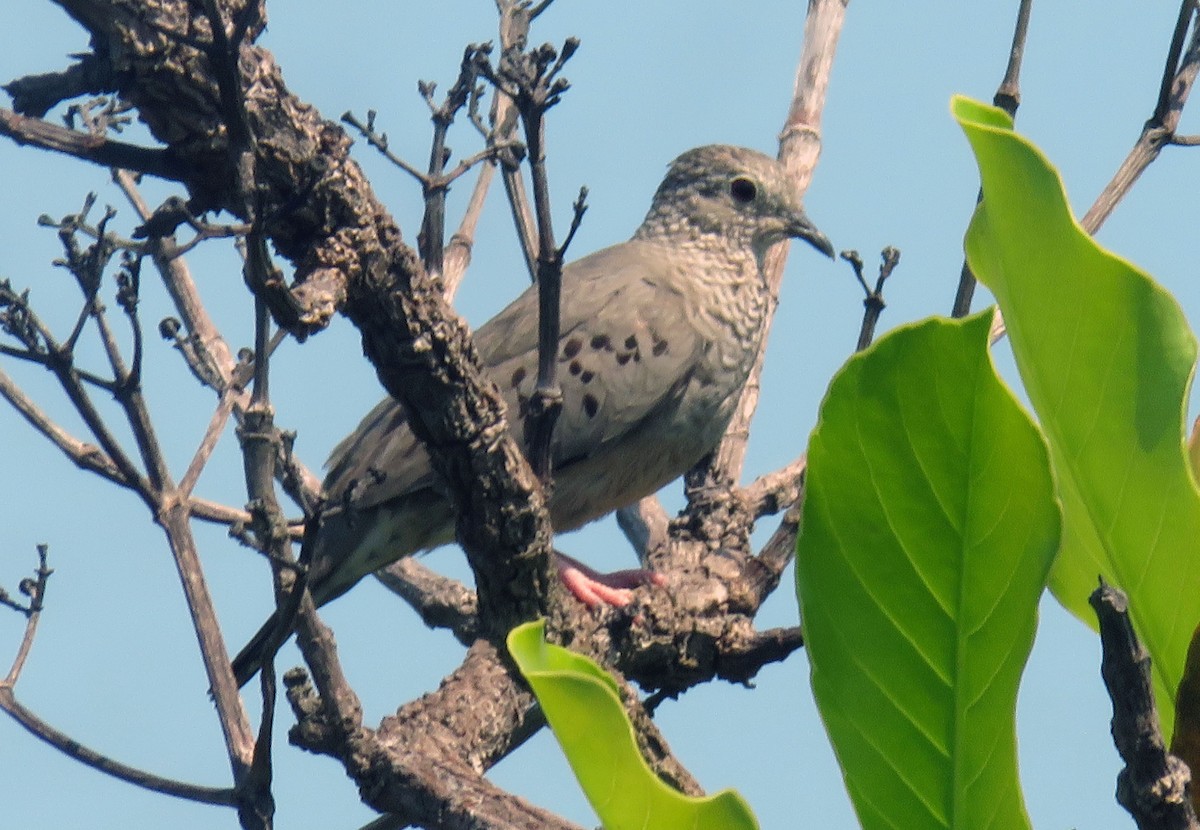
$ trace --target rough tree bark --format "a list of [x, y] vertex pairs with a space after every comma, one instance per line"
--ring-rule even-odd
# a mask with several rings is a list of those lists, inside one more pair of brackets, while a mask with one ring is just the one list
[[[448, 615], [461, 639], [472, 641], [462, 665], [435, 692], [400, 708], [376, 727], [365, 726], [357, 699], [339, 669], [331, 635], [301, 602], [298, 639], [311, 673], [291, 672], [284, 679], [297, 721], [289, 736], [293, 744], [338, 758], [371, 806], [419, 826], [445, 828], [568, 827], [562, 820], [490, 785], [481, 774], [542, 725], [532, 699], [504, 656], [500, 639], [515, 623], [545, 615], [555, 636], [646, 690], [669, 696], [716, 678], [747, 683], [765, 663], [783, 659], [802, 644], [798, 629], [758, 632], [752, 618], [788, 563], [796, 532], [795, 513], [788, 513], [762, 555], [753, 555], [748, 537], [755, 521], [797, 501], [802, 462], [742, 489], [739, 485], [748, 425], [757, 400], [757, 369], [729, 438], [711, 462], [689, 476], [689, 508], [663, 530], [661, 511], [644, 507], [646, 559], [671, 580], [670, 591], [640, 592], [631, 608], [590, 612], [564, 599], [550, 571], [551, 535], [541, 486], [510, 436], [499, 395], [481, 371], [466, 328], [450, 306], [444, 281], [426, 270], [350, 155], [350, 141], [342, 128], [290, 93], [272, 54], [254, 44], [266, 21], [262, 0], [161, 0], [56, 0], [92, 36], [92, 52], [60, 74], [11, 83], [15, 111], [0, 111], [0, 132], [20, 142], [179, 181], [187, 191], [186, 207], [174, 202], [148, 216], [153, 239], [165, 239], [188, 218], [223, 209], [246, 225], [250, 288], [282, 327], [300, 340], [320, 330], [340, 311], [356, 325], [382, 385], [406, 407], [459, 511], [458, 537], [476, 574], [478, 606], [459, 598]], [[781, 156], [804, 191], [817, 160], [820, 112], [845, 5], [841, 0], [813, 0], [794, 97], [781, 139]], [[59, 101], [96, 92], [111, 93], [133, 106], [162, 147], [150, 149], [54, 127], [40, 118]], [[229, 743], [235, 774], [233, 796], [245, 826], [270, 826], [269, 727], [259, 733], [254, 751]], [[700, 788], [676, 760], [626, 681], [627, 700], [645, 750], [661, 776], [690, 793]], [[501, 2], [506, 39], [517, 43], [538, 8]], [[266, 241], [294, 270], [286, 284], [265, 258]], [[772, 257], [770, 277], [777, 291], [786, 249]], [[415, 585], [400, 565], [394, 570], [417, 598], [434, 589]], [[299, 493], [312, 483], [301, 467], [291, 477]], [[205, 506], [183, 500], [174, 509], [201, 516]], [[213, 687], [219, 701], [230, 694], [218, 679]], [[210, 675], [225, 677], [228, 665], [210, 665]], [[241, 391], [226, 411], [248, 406]]]

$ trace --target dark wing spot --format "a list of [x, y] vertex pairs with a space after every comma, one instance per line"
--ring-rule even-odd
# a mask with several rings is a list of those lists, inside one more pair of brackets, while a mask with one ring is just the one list
[[573, 358], [579, 353], [582, 348], [582, 341], [576, 337], [572, 337], [566, 341], [563, 350], [563, 354], [564, 358]]
[[580, 382], [584, 384], [589, 384], [594, 377], [594, 372], [588, 370], [584, 370], [580, 375]]
[[511, 380], [511, 386], [514, 388], [518, 387], [521, 382], [527, 377], [527, 370], [523, 367], [519, 367], [513, 372]]
[[630, 359], [634, 354], [631, 352], [618, 352], [616, 355], [616, 360], [619, 365], [625, 365]]
[[636, 350], [638, 346], [638, 342], [636, 336], [631, 335], [626, 338], [624, 345], [626, 349], [631, 350]]
[[653, 345], [652, 350], [653, 356], [660, 356], [668, 351], [668, 340], [656, 340]]
[[584, 411], [589, 418], [594, 417], [598, 413], [599, 403], [596, 397], [590, 394], [585, 394], [582, 401]]
[[592, 337], [590, 343], [591, 347], [596, 350], [607, 349], [611, 349], [611, 344], [609, 336], [605, 334], [599, 334]]
[[582, 368], [581, 363], [577, 360], [572, 360], [568, 368], [571, 375], [580, 375]]

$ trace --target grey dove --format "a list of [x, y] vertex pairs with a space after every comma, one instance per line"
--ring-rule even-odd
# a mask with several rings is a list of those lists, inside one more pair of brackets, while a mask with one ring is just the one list
[[[772, 299], [762, 271], [764, 254], [773, 244], [790, 237], [802, 238], [832, 258], [832, 244], [807, 218], [782, 165], [757, 151], [720, 144], [691, 149], [672, 162], [644, 220], [631, 239], [564, 266], [558, 362], [564, 405], [554, 431], [551, 449], [554, 483], [548, 510], [555, 531], [569, 531], [647, 496], [683, 474], [716, 447], [728, 425], [764, 334], [766, 315]], [[425, 451], [408, 427], [403, 408], [390, 397], [380, 402], [332, 452], [324, 485], [328, 508], [315, 538], [307, 586], [318, 606], [341, 595], [361, 578], [403, 556], [453, 541], [455, 515]], [[482, 364], [503, 394], [517, 440], [537, 375], [537, 290], [532, 286], [473, 334]], [[274, 633], [270, 620], [233, 663], [242, 684], [257, 670], [262, 643]]]

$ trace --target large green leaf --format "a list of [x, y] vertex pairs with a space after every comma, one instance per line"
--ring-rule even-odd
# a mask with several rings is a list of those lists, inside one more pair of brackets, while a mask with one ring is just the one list
[[1044, 444], [1036, 429], [994, 373], [987, 347], [989, 313], [958, 321], [933, 319], [893, 332], [847, 364], [831, 384], [809, 444], [807, 484], [797, 562], [797, 581], [814, 693], [863, 828], [1028, 828], [1018, 781], [1014, 717], [1018, 683], [1034, 637], [1037, 604], [1058, 543], [1060, 523]]
[[1064, 545], [1052, 574], [1051, 586], [1060, 603], [1094, 627], [1095, 619], [1086, 601], [1100, 574], [1129, 594], [1134, 625], [1152, 656], [1157, 703], [1168, 738], [1174, 719], [1174, 695], [1180, 681], [1190, 636], [1200, 619], [1200, 501], [1184, 447], [1184, 413], [1197, 347], [1177, 302], [1142, 271], [1096, 244], [1073, 219], [1057, 172], [1032, 144], [1012, 132], [1011, 121], [1001, 111], [958, 97], [952, 107], [973, 148], [981, 171], [983, 198], [965, 239], [968, 259], [977, 276], [993, 291], [1003, 311], [1017, 366], [1047, 438], [1064, 510]]
[[748, 806], [736, 792], [727, 789], [705, 798], [688, 797], [662, 782], [652, 771], [638, 750], [632, 726], [621, 704], [615, 681], [591, 660], [544, 641], [544, 620], [518, 626], [508, 636], [509, 650], [538, 699], [547, 720], [589, 800], [607, 830], [757, 830], [758, 825]]

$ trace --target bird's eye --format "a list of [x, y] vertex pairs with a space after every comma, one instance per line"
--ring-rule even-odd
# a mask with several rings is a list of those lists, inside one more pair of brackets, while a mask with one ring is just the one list
[[756, 198], [757, 192], [757, 186], [751, 179], [744, 177], [739, 177], [732, 180], [730, 187], [730, 194], [734, 201], [740, 204], [748, 204]]

